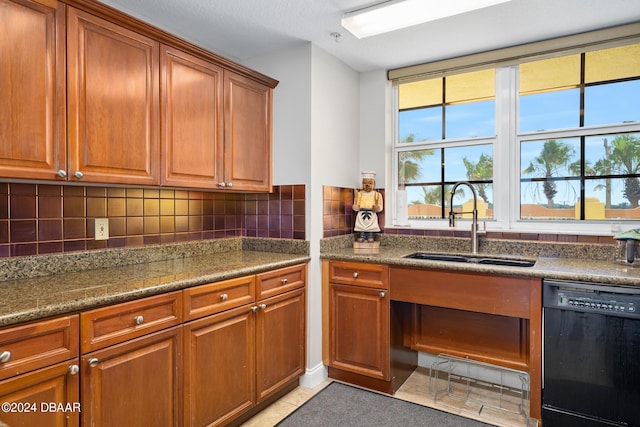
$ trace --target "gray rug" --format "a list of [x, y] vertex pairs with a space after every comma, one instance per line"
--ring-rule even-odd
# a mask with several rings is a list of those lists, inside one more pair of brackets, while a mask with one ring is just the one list
[[277, 425], [281, 427], [326, 427], [330, 426], [343, 427], [352, 427], [356, 426], [369, 427], [410, 427], [414, 426], [443, 427], [478, 427], [491, 425], [416, 404], [336, 382], [332, 382]]

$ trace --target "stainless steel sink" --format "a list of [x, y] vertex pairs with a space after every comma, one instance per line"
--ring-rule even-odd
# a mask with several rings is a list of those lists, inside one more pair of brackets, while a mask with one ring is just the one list
[[535, 260], [519, 258], [512, 258], [495, 256], [479, 255], [464, 255], [437, 253], [417, 252], [405, 256], [404, 258], [423, 260], [444, 261], [448, 262], [469, 263], [503, 266], [518, 267], [533, 267], [535, 264]]

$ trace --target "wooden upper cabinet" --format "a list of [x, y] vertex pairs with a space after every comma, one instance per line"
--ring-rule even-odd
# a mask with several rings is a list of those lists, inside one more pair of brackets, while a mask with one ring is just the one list
[[0, 37], [0, 176], [13, 178], [54, 179], [59, 168], [64, 169], [66, 150], [65, 83], [64, 4], [54, 1], [0, 0], [0, 20], [2, 28]]
[[159, 184], [159, 43], [152, 39], [77, 9], [69, 7], [67, 18], [68, 133], [69, 165], [68, 175], [71, 181], [79, 180], [93, 182], [131, 184]]
[[223, 72], [222, 68], [176, 49], [162, 45], [161, 50], [162, 146], [162, 184], [186, 187], [216, 188], [222, 179], [223, 155]]
[[225, 71], [224, 76], [225, 98], [225, 170], [224, 185], [232, 190], [249, 191], [271, 191], [272, 159], [272, 89], [253, 80], [229, 71]]

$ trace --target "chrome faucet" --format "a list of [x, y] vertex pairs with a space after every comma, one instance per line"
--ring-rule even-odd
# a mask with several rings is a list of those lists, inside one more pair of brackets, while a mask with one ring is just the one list
[[[468, 182], [462, 181], [454, 184], [451, 193], [449, 219], [449, 227], [455, 227], [455, 218], [457, 214], [465, 214], [472, 213], [471, 238], [471, 252], [474, 254], [478, 253], [478, 221], [477, 198], [477, 194], [475, 188]], [[457, 188], [461, 185], [465, 185], [469, 187], [473, 194], [473, 210], [470, 212], [454, 212], [453, 207], [453, 198]]]

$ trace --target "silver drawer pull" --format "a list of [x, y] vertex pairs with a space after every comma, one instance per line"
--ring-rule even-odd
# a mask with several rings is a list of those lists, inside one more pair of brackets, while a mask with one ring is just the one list
[[379, 294], [380, 297], [383, 298], [385, 297], [386, 293], [384, 291], [380, 291]]
[[353, 275], [354, 278], [358, 278], [359, 274], [358, 272], [354, 272]]
[[71, 365], [70, 365], [68, 369], [68, 373], [71, 375], [77, 375], [79, 372], [79, 366], [75, 364]]
[[265, 310], [267, 307], [267, 305], [263, 303], [259, 305], [259, 307], [261, 310]]
[[134, 318], [134, 320], [136, 325], [140, 325], [144, 323], [144, 317], [141, 315], [139, 315]]
[[228, 294], [225, 293], [220, 295], [220, 299], [223, 301], [227, 301], [229, 297], [228, 298]]
[[281, 278], [281, 283], [282, 285], [286, 285], [288, 283], [288, 279], [287, 278], [283, 278], [282, 280]]
[[66, 178], [67, 176], [67, 172], [65, 170], [61, 169], [57, 171], [57, 175], [61, 178]]
[[83, 172], [79, 171], [76, 171], [74, 174], [74, 176], [78, 179], [82, 179], [84, 176]]
[[99, 362], [99, 359], [95, 358], [92, 358], [88, 360], [88, 362], [89, 366], [93, 368], [98, 366]]
[[5, 363], [11, 360], [12, 355], [10, 351], [4, 351], [0, 353], [0, 363]]
[[252, 306], [251, 309], [251, 311], [255, 313], [258, 309], [258, 307], [256, 306]]

